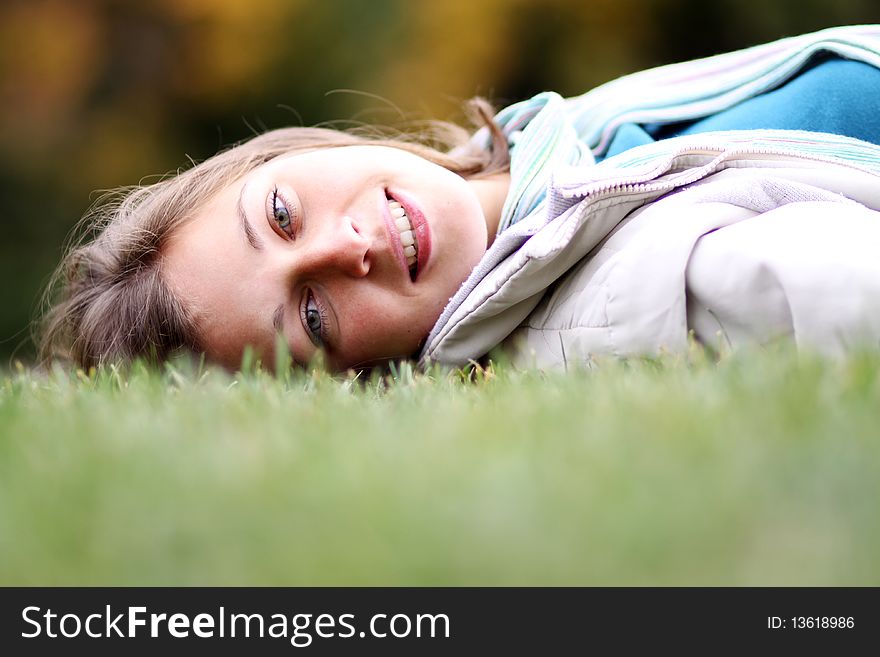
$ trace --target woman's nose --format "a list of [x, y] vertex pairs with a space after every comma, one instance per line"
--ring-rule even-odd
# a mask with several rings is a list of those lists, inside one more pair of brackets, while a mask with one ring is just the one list
[[312, 236], [305, 235], [302, 241], [302, 249], [294, 249], [298, 267], [303, 273], [312, 274], [327, 272], [335, 272], [354, 277], [364, 277], [369, 273], [371, 264], [370, 259], [371, 240], [361, 229], [356, 221], [351, 216], [344, 216], [336, 221], [331, 221], [314, 232]]

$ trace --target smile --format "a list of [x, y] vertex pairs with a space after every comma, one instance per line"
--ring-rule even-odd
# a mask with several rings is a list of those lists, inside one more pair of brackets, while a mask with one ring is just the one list
[[411, 278], [414, 280], [417, 268], [418, 256], [418, 245], [413, 230], [412, 224], [402, 205], [395, 200], [389, 199], [388, 204], [392, 219], [399, 233], [404, 256], [409, 269]]

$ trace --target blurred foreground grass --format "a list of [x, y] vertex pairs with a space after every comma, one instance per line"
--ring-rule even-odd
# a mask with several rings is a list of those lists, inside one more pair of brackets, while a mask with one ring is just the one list
[[880, 576], [880, 355], [858, 356], [840, 363], [769, 352], [728, 357], [716, 364], [700, 358], [608, 363], [591, 372], [519, 373], [500, 366], [469, 372], [416, 374], [405, 368], [387, 379], [358, 382], [311, 373], [278, 379], [262, 374], [136, 370], [125, 377], [108, 370], [91, 377], [55, 372], [46, 379], [24, 370], [6, 375], [0, 394], [0, 585], [879, 585]]

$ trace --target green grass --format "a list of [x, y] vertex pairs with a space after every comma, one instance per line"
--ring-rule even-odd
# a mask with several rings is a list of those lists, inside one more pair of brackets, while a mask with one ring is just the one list
[[501, 366], [467, 372], [415, 374], [406, 367], [390, 378], [361, 382], [314, 373], [276, 378], [257, 372], [233, 377], [216, 370], [81, 374], [54, 373], [44, 378], [25, 370], [7, 374], [0, 390], [0, 585], [879, 585], [880, 577], [880, 355], [831, 362], [780, 352], [727, 356], [717, 364], [698, 354], [685, 359], [607, 363], [590, 372], [520, 373]]

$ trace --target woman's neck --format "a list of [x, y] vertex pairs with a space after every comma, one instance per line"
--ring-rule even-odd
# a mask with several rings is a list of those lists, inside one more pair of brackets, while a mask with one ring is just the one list
[[475, 193], [482, 209], [486, 221], [488, 234], [487, 247], [491, 245], [496, 235], [500, 221], [503, 207], [510, 187], [510, 172], [503, 172], [483, 178], [472, 179], [468, 181]]

